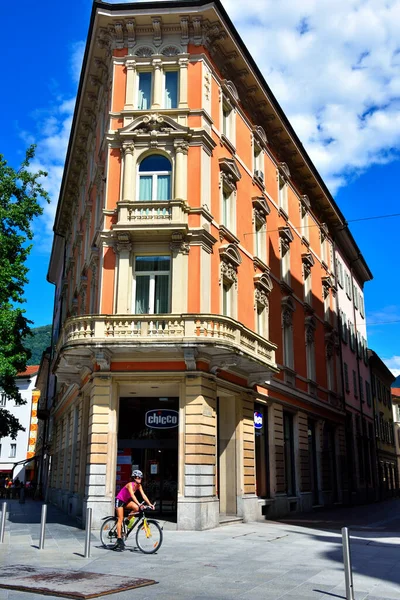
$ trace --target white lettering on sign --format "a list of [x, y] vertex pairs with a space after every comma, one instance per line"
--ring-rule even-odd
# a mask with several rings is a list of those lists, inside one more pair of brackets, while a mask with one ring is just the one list
[[147, 427], [155, 429], [160, 429], [173, 428], [178, 426], [178, 412], [173, 410], [158, 409], [153, 409], [155, 410], [148, 411], [145, 416], [145, 423]]

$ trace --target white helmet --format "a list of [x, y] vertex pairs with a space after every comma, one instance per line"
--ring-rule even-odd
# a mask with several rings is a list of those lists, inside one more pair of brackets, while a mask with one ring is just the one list
[[138, 477], [143, 478], [143, 474], [142, 471], [138, 470], [133, 470], [131, 475], [133, 478]]

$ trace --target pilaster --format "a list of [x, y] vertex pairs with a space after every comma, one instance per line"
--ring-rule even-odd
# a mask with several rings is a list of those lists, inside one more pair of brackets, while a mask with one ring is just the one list
[[134, 144], [131, 142], [123, 144], [124, 166], [123, 186], [122, 195], [124, 201], [133, 201], [134, 199], [133, 195], [134, 185]]
[[116, 392], [113, 388], [111, 377], [104, 375], [94, 375], [90, 396], [88, 428], [87, 451], [85, 495], [83, 509], [83, 520], [85, 521], [87, 507], [91, 507], [93, 511], [93, 527], [97, 528], [100, 524], [103, 517], [113, 513], [114, 483], [116, 468], [117, 440], [117, 409], [118, 401]]
[[126, 89], [125, 106], [125, 110], [133, 110], [135, 107], [135, 93], [136, 71], [136, 61], [132, 60], [128, 60], [125, 65], [126, 67]]
[[185, 443], [183, 460], [184, 484], [184, 495], [178, 498], [178, 529], [193, 529], [200, 530], [214, 527], [219, 524], [219, 506], [216, 494], [216, 434], [216, 385], [213, 380], [200, 375], [200, 376], [187, 377], [184, 394], [181, 400], [185, 423]]

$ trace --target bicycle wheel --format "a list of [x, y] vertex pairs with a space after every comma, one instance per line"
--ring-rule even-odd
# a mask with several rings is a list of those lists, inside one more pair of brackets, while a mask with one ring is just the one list
[[162, 543], [163, 538], [163, 534], [162, 530], [157, 521], [146, 519], [147, 526], [144, 521], [138, 525], [138, 528], [136, 534], [136, 543], [139, 549], [144, 553], [148, 554], [155, 553], [160, 547]]
[[117, 517], [108, 517], [103, 523], [101, 527], [100, 534], [100, 539], [103, 546], [108, 549], [114, 549], [117, 544], [117, 531], [116, 527], [117, 523]]

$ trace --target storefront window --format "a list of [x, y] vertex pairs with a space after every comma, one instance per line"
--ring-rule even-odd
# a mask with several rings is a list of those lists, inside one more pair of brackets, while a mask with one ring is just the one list
[[156, 509], [163, 513], [175, 513], [177, 498], [178, 456], [179, 401], [176, 397], [160, 398], [149, 397], [145, 398], [120, 398], [118, 438], [118, 449], [116, 491], [120, 489], [129, 481], [132, 469], [141, 469], [144, 475], [143, 487], [147, 495], [152, 502], [156, 502]]
[[289, 413], [283, 413], [284, 435], [284, 449], [285, 471], [286, 492], [288, 496], [295, 496], [295, 476], [294, 453], [293, 424], [293, 416]]

